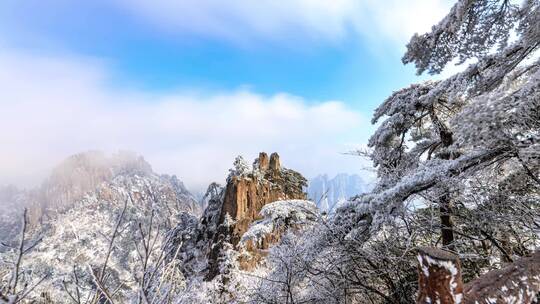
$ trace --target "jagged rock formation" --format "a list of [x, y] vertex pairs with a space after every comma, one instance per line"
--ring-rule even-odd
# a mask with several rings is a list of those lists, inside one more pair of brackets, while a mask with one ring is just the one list
[[[276, 152], [269, 156], [262, 151], [251, 167], [240, 156], [236, 159], [227, 179], [227, 184], [224, 188], [216, 184], [210, 185], [204, 199], [209, 204], [195, 229], [194, 227], [194, 219], [186, 217], [184, 223], [169, 233], [169, 240], [166, 246], [181, 247], [176, 258], [181, 260], [182, 270], [188, 278], [192, 275], [204, 274], [206, 280], [211, 280], [224, 272], [223, 262], [232, 249], [239, 256], [237, 261], [242, 269], [249, 269], [256, 265], [264, 255], [262, 251], [266, 249], [272, 244], [279, 241], [281, 234], [290, 226], [284, 225], [286, 217], [290, 219], [295, 218], [294, 214], [283, 217], [265, 236], [260, 236], [264, 241], [252, 241], [240, 242], [252, 225], [260, 225], [259, 219], [264, 221], [263, 217], [273, 218], [270, 211], [260, 213], [266, 206], [277, 201], [291, 200], [304, 202], [306, 195], [303, 190], [307, 183], [305, 178], [296, 171], [281, 167], [279, 156]], [[196, 233], [185, 233], [196, 229]], [[311, 209], [316, 207], [310, 203]], [[294, 223], [300, 224], [300, 220]]]
[[291, 199], [306, 199], [306, 194], [302, 191], [307, 182], [300, 174], [292, 170], [281, 168], [278, 153], [271, 154], [269, 162], [267, 153], [261, 152], [255, 163], [254, 171], [236, 175], [229, 176], [225, 192], [223, 204], [220, 214], [219, 222], [223, 223], [228, 214], [235, 223], [231, 226], [232, 231], [231, 242], [234, 246], [239, 242], [242, 235], [246, 232], [248, 227], [254, 220], [258, 218], [260, 212], [264, 205], [275, 201]]
[[[281, 167], [278, 153], [272, 153], [269, 160], [266, 152], [261, 152], [255, 161], [252, 172], [237, 168], [228, 176], [227, 185], [224, 191], [223, 203], [220, 211], [219, 222], [217, 233], [214, 237], [214, 245], [209, 257], [209, 273], [206, 279], [212, 279], [219, 271], [218, 267], [219, 255], [224, 241], [229, 242], [236, 250], [239, 242], [251, 223], [260, 218], [260, 212], [265, 205], [279, 200], [306, 199], [306, 195], [303, 191], [307, 180], [295, 171]], [[244, 263], [244, 265], [252, 265], [252, 263]], [[244, 164], [239, 164], [240, 168]]]

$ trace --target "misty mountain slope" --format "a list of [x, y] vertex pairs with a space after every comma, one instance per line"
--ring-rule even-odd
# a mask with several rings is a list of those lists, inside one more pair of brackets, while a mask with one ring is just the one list
[[[143, 176], [151, 176], [155, 179], [160, 179], [159, 175], [153, 172], [151, 166], [142, 157], [130, 152], [120, 152], [110, 155], [97, 151], [89, 151], [70, 156], [55, 167], [48, 178], [38, 187], [26, 190], [21, 190], [11, 186], [0, 187], [0, 213], [4, 214], [0, 218], [0, 240], [8, 241], [12, 238], [7, 228], [18, 226], [23, 209], [27, 207], [30, 224], [34, 226], [55, 218], [56, 214], [69, 209], [73, 203], [82, 199], [86, 193], [93, 191], [103, 183], [112, 181], [115, 177], [136, 174]], [[180, 181], [175, 177], [163, 176], [163, 181], [169, 179], [168, 183], [174, 188], [177, 195], [183, 197], [183, 201], [188, 202], [193, 212], [198, 213], [200, 207], [193, 205], [194, 198]]]
[[[95, 167], [85, 161], [84, 167], [74, 166], [68, 161], [60, 176], [54, 174], [40, 189], [49, 189], [41, 193], [58, 199], [46, 201], [49, 205], [28, 204], [30, 210], [35, 207], [42, 215], [39, 221], [31, 224], [29, 235], [30, 239], [42, 239], [40, 243], [26, 255], [22, 263], [22, 281], [29, 284], [31, 280], [45, 278], [34, 294], [35, 297], [49, 299], [57, 303], [68, 302], [68, 296], [63, 285], [72, 286], [75, 272], [81, 286], [90, 289], [93, 285], [90, 273], [90, 267], [96, 271], [101, 268], [106, 258], [109, 245], [119, 217], [123, 214], [107, 266], [108, 271], [107, 284], [118, 286], [118, 293], [129, 299], [135, 292], [137, 274], [141, 273], [136, 244], [141, 251], [141, 231], [147, 232], [152, 226], [152, 245], [159, 249], [166, 231], [177, 225], [182, 213], [200, 214], [198, 202], [175, 176], [159, 175], [152, 172], [149, 165], [140, 157], [136, 165], [115, 166], [118, 162], [108, 163], [101, 162]], [[12, 269], [8, 262], [14, 259], [14, 251], [2, 253], [0, 261], [0, 280], [9, 279], [8, 270]], [[16, 192], [9, 197], [5, 196], [13, 203]], [[95, 188], [82, 194], [83, 190], [91, 188], [96, 184]], [[12, 220], [21, 221], [20, 217], [13, 217]], [[78, 158], [88, 160], [86, 155]], [[75, 177], [79, 179], [71, 180], [67, 177]], [[81, 197], [71, 201], [70, 197]], [[58, 208], [52, 208], [52, 204], [57, 204]], [[70, 172], [66, 167], [75, 171]]]
[[54, 299], [65, 297], [61, 284], [62, 279], [69, 282], [74, 278], [69, 277], [74, 267], [80, 268], [82, 278], [88, 279], [88, 265], [97, 269], [103, 264], [110, 239], [119, 216], [122, 212], [124, 203], [128, 203], [109, 263], [110, 273], [114, 274], [111, 280], [121, 282], [124, 286], [121, 291], [127, 294], [136, 287], [135, 278], [138, 266], [134, 242], [139, 241], [138, 230], [139, 223], [147, 231], [153, 211], [154, 228], [159, 237], [154, 246], [161, 247], [161, 235], [177, 223], [180, 212], [194, 212], [196, 201], [178, 188], [175, 178], [132, 175], [122, 175], [117, 177], [110, 183], [101, 184], [93, 193], [88, 194], [71, 208], [46, 225], [42, 241], [28, 258], [27, 268], [44, 275], [50, 273], [52, 277], [43, 284]]
[[42, 213], [35, 216], [49, 216], [51, 211], [60, 211], [70, 207], [70, 204], [82, 198], [88, 191], [92, 191], [103, 182], [110, 181], [119, 175], [128, 174], [150, 175], [154, 174], [150, 165], [142, 157], [130, 152], [119, 152], [111, 155], [107, 155], [99, 151], [90, 151], [70, 156], [54, 168], [51, 174], [42, 184], [37, 191], [39, 205]]
[[352, 175], [341, 173], [332, 178], [325, 174], [316, 177], [309, 180], [307, 189], [308, 197], [312, 201], [316, 202], [317, 206], [320, 210], [329, 212], [334, 210], [350, 198], [368, 191], [371, 189], [370, 183], [358, 175], [354, 174]]

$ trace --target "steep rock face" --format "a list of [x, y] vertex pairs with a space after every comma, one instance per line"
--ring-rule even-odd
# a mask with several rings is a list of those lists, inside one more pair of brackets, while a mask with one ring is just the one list
[[[237, 158], [227, 180], [227, 184], [223, 192], [222, 202], [219, 211], [218, 223], [214, 224], [217, 228], [214, 234], [210, 236], [211, 244], [211, 249], [208, 255], [208, 272], [205, 280], [211, 280], [221, 272], [220, 262], [223, 258], [224, 248], [228, 248], [229, 244], [237, 251], [241, 250], [238, 245], [242, 237], [249, 227], [255, 220], [260, 219], [260, 212], [265, 205], [279, 200], [306, 199], [306, 194], [302, 191], [306, 184], [306, 180], [302, 175], [295, 171], [281, 167], [278, 153], [272, 153], [269, 159], [265, 152], [261, 152], [254, 162], [251, 170], [241, 157]], [[261, 258], [254, 258], [247, 262], [241, 263], [240, 267], [251, 268], [254, 264], [252, 260], [257, 261]], [[278, 235], [274, 238], [267, 236], [275, 242], [279, 240]]]
[[[210, 185], [203, 199], [208, 205], [196, 226], [194, 217], [185, 217], [177, 227], [169, 232], [165, 245], [168, 251], [178, 250], [178, 255], [168, 257], [168, 261], [179, 260], [177, 263], [188, 280], [197, 281], [197, 276], [203, 276], [206, 281], [210, 281], [219, 275], [223, 275], [228, 272], [227, 268], [236, 263], [244, 270], [253, 268], [266, 255], [262, 252], [272, 244], [279, 241], [281, 236], [289, 226], [285, 225], [275, 225], [276, 229], [263, 236], [264, 242], [255, 241], [247, 245], [241, 242], [242, 238], [254, 223], [263, 218], [266, 213], [260, 214], [264, 207], [276, 201], [291, 200], [306, 200], [306, 195], [303, 190], [307, 183], [306, 179], [298, 172], [281, 167], [278, 153], [273, 153], [270, 157], [262, 151], [251, 167], [246, 163], [242, 157], [237, 157], [227, 179], [227, 185], [223, 187], [214, 183]], [[231, 261], [230, 254], [237, 256]]]
[[227, 215], [235, 222], [231, 227], [231, 244], [236, 245], [251, 223], [258, 218], [261, 210], [266, 204], [280, 200], [297, 199], [306, 199], [306, 194], [302, 191], [307, 182], [300, 174], [292, 170], [281, 168], [278, 153], [271, 154], [269, 162], [267, 153], [261, 152], [251, 172], [243, 172], [237, 175], [231, 174], [228, 179], [219, 220], [221, 224], [225, 222]]

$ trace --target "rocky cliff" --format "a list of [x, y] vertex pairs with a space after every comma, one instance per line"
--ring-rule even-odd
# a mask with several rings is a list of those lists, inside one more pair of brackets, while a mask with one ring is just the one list
[[261, 219], [255, 221], [251, 223], [248, 230], [243, 234], [239, 244], [240, 252], [238, 259], [240, 269], [247, 270], [252, 270], [262, 262], [268, 254], [268, 250], [272, 245], [277, 244], [285, 233], [300, 233], [307, 228], [317, 220], [319, 215], [319, 211], [313, 202], [304, 200], [281, 200], [265, 205], [260, 212]]
[[306, 195], [303, 190], [307, 183], [305, 178], [301, 176], [298, 172], [281, 167], [278, 153], [272, 153], [269, 159], [266, 153], [261, 152], [258, 159], [255, 160], [253, 170], [241, 172], [235, 171], [228, 178], [219, 219], [221, 225], [225, 220], [228, 215], [234, 222], [230, 228], [232, 232], [231, 241], [232, 245], [237, 245], [241, 237], [247, 230], [250, 224], [259, 218], [259, 214], [261, 210], [266, 204], [280, 200], [299, 199], [306, 199]]
[[[233, 264], [244, 270], [252, 269], [262, 260], [268, 247], [279, 241], [281, 236], [288, 228], [289, 219], [285, 220], [288, 216], [281, 216], [279, 221], [275, 222], [270, 220], [272, 211], [262, 212], [265, 207], [280, 201], [296, 201], [305, 202], [312, 205], [311, 211], [316, 209], [313, 204], [305, 201], [307, 195], [303, 191], [307, 184], [306, 179], [298, 172], [282, 167], [278, 153], [267, 154], [262, 151], [251, 166], [241, 157], [237, 157], [227, 179], [225, 188], [213, 183], [210, 187], [205, 197], [208, 205], [196, 228], [193, 217], [185, 218], [183, 223], [170, 233], [168, 246], [181, 246], [180, 252], [177, 256], [181, 261], [184, 274], [188, 277], [204, 273], [205, 280], [209, 281], [222, 274]], [[248, 231], [253, 231], [253, 226], [261, 227], [264, 223], [268, 224], [265, 235], [257, 235], [261, 240], [254, 241], [242, 240]], [[233, 255], [235, 260], [230, 262]], [[185, 231], [197, 231], [189, 233]]]

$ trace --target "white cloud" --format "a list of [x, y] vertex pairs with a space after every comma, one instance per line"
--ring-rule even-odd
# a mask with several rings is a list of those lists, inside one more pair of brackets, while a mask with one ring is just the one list
[[0, 183], [35, 184], [47, 175], [52, 166], [68, 155], [91, 149], [98, 149], [110, 152], [130, 150], [144, 155], [157, 172], [176, 174], [190, 186], [201, 189], [210, 181], [223, 179], [235, 155], [241, 154], [248, 158], [254, 158], [259, 151], [279, 152], [285, 165], [298, 170], [308, 177], [319, 173], [358, 172], [365, 164], [357, 158], [339, 154], [353, 148], [348, 142], [365, 142], [371, 128], [367, 120], [338, 101], [312, 102], [285, 94], [265, 96], [248, 91], [192, 93], [172, 92], [151, 95], [143, 92], [112, 89], [107, 84], [109, 72], [106, 65], [98, 60], [78, 57], [51, 57], [25, 53], [0, 51], [0, 147]]
[[425, 32], [445, 15], [454, 1], [446, 0], [391, 0], [387, 1], [373, 0], [292, 0], [285, 1], [267, 0], [231, 0], [227, 1], [215, 0], [117, 0], [116, 3], [122, 8], [162, 29], [174, 32], [204, 35], [240, 42], [255, 40], [283, 40], [292, 39], [327, 40], [338, 41], [351, 32], [403, 43], [415, 32]]

